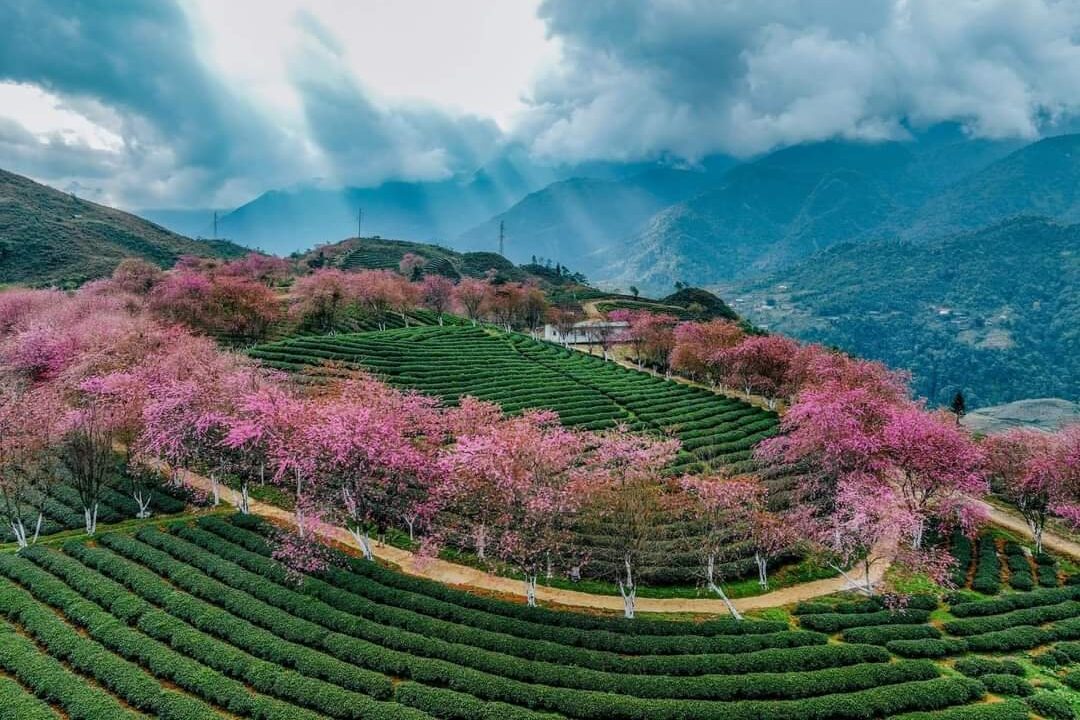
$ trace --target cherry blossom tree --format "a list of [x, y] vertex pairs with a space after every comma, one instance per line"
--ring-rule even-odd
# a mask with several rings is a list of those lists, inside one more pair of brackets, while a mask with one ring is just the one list
[[60, 460], [66, 468], [83, 507], [86, 533], [92, 536], [96, 531], [99, 504], [102, 492], [111, 482], [116, 469], [114, 453], [115, 428], [112, 417], [105, 406], [91, 400], [69, 412], [65, 420], [66, 430], [59, 451]]
[[755, 392], [765, 396], [770, 408], [775, 407], [776, 398], [787, 390], [788, 372], [791, 361], [798, 349], [797, 343], [789, 338], [777, 335], [747, 337], [743, 341], [732, 347], [720, 350], [720, 364], [725, 366], [732, 384], [741, 386], [748, 398]]
[[421, 269], [426, 263], [425, 258], [414, 253], [409, 252], [404, 255], [399, 263], [399, 271], [407, 280], [416, 281], [420, 279]]
[[492, 547], [497, 558], [512, 565], [524, 575], [527, 603], [535, 607], [538, 577], [545, 568], [567, 556], [571, 543], [571, 528], [587, 494], [591, 461], [584, 435], [560, 427], [556, 414], [544, 411], [531, 411], [462, 436], [443, 458], [443, 482], [439, 494], [451, 524], [466, 523], [465, 532], [473, 537], [478, 557], [486, 557], [488, 544]]
[[1075, 525], [1080, 517], [1080, 425], [1075, 425], [1053, 434], [1033, 430], [1017, 429], [986, 439], [987, 467], [996, 490], [1014, 505], [1024, 518], [1030, 528], [1034, 539], [1036, 552], [1041, 552], [1045, 527], [1052, 516], [1058, 515]]
[[737, 324], [721, 319], [702, 323], [694, 322], [679, 324], [674, 331], [675, 344], [671, 354], [671, 364], [673, 369], [693, 379], [706, 379], [714, 384], [724, 379], [724, 374], [717, 371], [718, 365], [710, 360], [722, 351], [733, 347], [742, 341], [745, 335], [743, 331]]
[[615, 578], [624, 606], [624, 617], [633, 618], [636, 612], [637, 572], [643, 552], [654, 538], [657, 524], [664, 515], [666, 501], [661, 482], [662, 469], [674, 458], [680, 444], [676, 440], [660, 441], [620, 429], [599, 435], [591, 476], [593, 485], [590, 491], [591, 511], [608, 522], [612, 535], [613, 547], [619, 558]]
[[478, 321], [487, 312], [491, 295], [491, 286], [488, 282], [472, 278], [464, 278], [456, 286], [453, 294], [455, 302], [464, 310], [467, 317], [476, 325]]
[[227, 262], [217, 269], [218, 274], [242, 277], [271, 287], [285, 281], [290, 275], [290, 265], [285, 259], [270, 255], [252, 252], [240, 259]]
[[637, 366], [641, 370], [647, 360], [651, 360], [657, 367], [664, 368], [668, 366], [669, 356], [676, 344], [674, 332], [678, 319], [670, 315], [644, 311], [617, 309], [607, 314], [610, 319], [617, 322], [627, 322], [628, 326], [621, 335], [620, 340], [629, 344], [634, 350]]
[[552, 307], [546, 313], [546, 321], [554, 327], [560, 338], [561, 342], [565, 347], [568, 343], [568, 338], [573, 331], [576, 323], [581, 319], [579, 314], [567, 308], [557, 307]]
[[432, 274], [424, 277], [421, 283], [421, 301], [424, 306], [437, 314], [439, 325], [442, 326], [444, 322], [444, 315], [451, 308], [454, 289], [452, 281], [442, 275]]
[[710, 477], [685, 477], [679, 482], [689, 499], [688, 516], [702, 526], [702, 532], [693, 536], [702, 560], [702, 569], [706, 586], [720, 597], [733, 617], [739, 621], [742, 617], [723, 589], [723, 579], [718, 568], [729, 556], [732, 545], [745, 538], [749, 530], [749, 515], [763, 503], [764, 487], [753, 480]]
[[419, 395], [400, 393], [366, 376], [359, 376], [335, 388], [333, 396], [324, 398], [313, 406], [300, 433], [300, 445], [305, 456], [304, 465], [312, 476], [313, 493], [328, 516], [342, 518], [366, 558], [373, 559], [370, 535], [373, 528], [381, 540], [392, 524], [403, 520], [412, 532], [418, 519], [426, 512], [428, 491], [436, 475], [435, 453], [443, 433], [433, 400]]
[[291, 294], [292, 303], [291, 312], [305, 325], [321, 332], [331, 332], [338, 326], [347, 311], [356, 301], [351, 282], [347, 274], [334, 268], [324, 268], [300, 278], [294, 283]]
[[3, 515], [20, 549], [35, 543], [40, 533], [44, 516], [43, 506], [48, 499], [55, 477], [49, 452], [59, 437], [60, 428], [58, 422], [65, 412], [60, 396], [49, 386], [29, 387], [24, 381], [4, 377], [0, 381], [0, 499]]
[[927, 521], [956, 511], [958, 505], [969, 502], [969, 498], [985, 494], [987, 487], [981, 471], [984, 460], [982, 453], [964, 429], [936, 414], [929, 413], [919, 406], [906, 404], [892, 410], [880, 437], [892, 471], [890, 476], [897, 490], [898, 498], [911, 520], [912, 531], [911, 544], [914, 549], [922, 548]]
[[143, 297], [147, 296], [154, 287], [164, 276], [163, 271], [156, 265], [140, 258], [126, 258], [118, 264], [111, 276], [111, 285], [120, 291]]
[[405, 321], [405, 312], [416, 305], [416, 297], [410, 283], [399, 275], [389, 270], [365, 270], [349, 275], [349, 284], [354, 297], [374, 318], [380, 330], [385, 330], [387, 314], [392, 310], [398, 312]]

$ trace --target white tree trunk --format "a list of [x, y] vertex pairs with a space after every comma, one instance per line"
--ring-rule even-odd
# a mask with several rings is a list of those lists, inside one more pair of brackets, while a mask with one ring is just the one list
[[92, 508], [84, 508], [84, 514], [86, 533], [91, 536], [95, 534], [96, 530], [98, 510], [98, 504], [95, 502]]
[[636, 587], [633, 581], [632, 566], [628, 557], [624, 561], [626, 572], [625, 582], [623, 578], [618, 578], [618, 586], [624, 605], [624, 618], [631, 619], [635, 618], [636, 604]]
[[348, 527], [349, 533], [353, 536], [362, 552], [365, 559], [370, 560], [374, 559], [369, 535], [367, 531], [359, 526]]
[[475, 545], [478, 559], [482, 560], [486, 560], [487, 529], [485, 525], [480, 525], [475, 532]]
[[10, 524], [18, 546], [21, 549], [27, 547], [28, 543], [26, 537], [26, 531], [20, 518], [16, 518], [15, 520], [12, 520]]
[[755, 559], [758, 569], [760, 586], [764, 589], [768, 589], [767, 568], [767, 558], [759, 552], [755, 552]]
[[145, 519], [151, 516], [150, 506], [151, 498], [148, 493], [145, 497], [141, 491], [137, 491], [133, 493], [133, 498], [137, 504], [138, 510], [136, 514], [136, 518], [141, 519]]
[[250, 500], [248, 484], [246, 480], [244, 480], [241, 485], [240, 490], [240, 503], [238, 508], [241, 513], [245, 515], [250, 514]]
[[213, 500], [213, 506], [217, 507], [220, 503], [220, 489], [216, 474], [217, 473], [211, 472], [210, 477]]
[[869, 571], [869, 566], [866, 567], [866, 571], [865, 580], [859, 580], [854, 578], [842, 568], [836, 564], [832, 563], [828, 563], [829, 567], [837, 571], [841, 576], [847, 580], [851, 589], [868, 596], [874, 596], [873, 586], [870, 580]]
[[37, 539], [38, 540], [43, 522], [43, 513], [39, 511], [36, 521], [34, 534], [30, 544], [36, 543]]
[[1034, 544], [1034, 550], [1036, 554], [1042, 553], [1042, 545], [1044, 529], [1044, 524], [1033, 519], [1028, 519], [1027, 523], [1032, 533]]
[[406, 523], [408, 531], [410, 543], [415, 540], [414, 535], [414, 530], [415, 526], [416, 518], [415, 516], [406, 516], [404, 519]]
[[715, 581], [715, 555], [710, 555], [707, 560], [706, 573], [708, 587], [721, 598], [730, 613], [734, 619], [740, 621], [744, 619], [735, 607], [719, 583]]
[[530, 574], [526, 574], [525, 579], [526, 600], [529, 607], [536, 607], [536, 598], [537, 576], [534, 572]]

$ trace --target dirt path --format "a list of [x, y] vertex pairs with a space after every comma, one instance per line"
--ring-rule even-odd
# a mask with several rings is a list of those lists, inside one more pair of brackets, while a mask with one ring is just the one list
[[[975, 501], [988, 512], [991, 522], [1016, 533], [1026, 538], [1032, 538], [1032, 533], [1023, 518], [1014, 513], [983, 501]], [[1080, 559], [1080, 544], [1047, 530], [1043, 533], [1043, 546], [1048, 549], [1071, 557], [1075, 559]]]
[[[373, 553], [380, 559], [395, 564], [405, 573], [452, 585], [509, 595], [524, 596], [524, 587], [521, 581], [495, 575], [473, 568], [434, 558], [419, 558], [412, 552], [391, 546], [372, 542]], [[849, 588], [848, 582], [842, 578], [831, 578], [804, 583], [757, 596], [737, 599], [732, 602], [741, 611], [778, 607], [839, 592]], [[638, 598], [636, 607], [639, 612], [726, 614], [727, 610], [720, 599]], [[537, 588], [537, 600], [569, 606], [617, 611], [623, 610], [621, 598], [542, 586]], [[284, 523], [294, 524], [292, 512], [260, 501], [250, 500], [249, 505], [252, 513]], [[356, 545], [352, 537], [344, 528], [326, 525], [317, 530], [323, 537], [350, 546]], [[181, 469], [180, 474], [184, 482], [208, 492], [213, 488], [209, 478]], [[238, 493], [220, 485], [220, 498], [234, 506], [240, 503]], [[888, 563], [878, 562], [871, 568], [871, 578], [876, 584], [883, 575]]]

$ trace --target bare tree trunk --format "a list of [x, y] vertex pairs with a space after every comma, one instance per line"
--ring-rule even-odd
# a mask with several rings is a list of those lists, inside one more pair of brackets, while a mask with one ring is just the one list
[[84, 508], [84, 513], [86, 533], [91, 536], [95, 534], [97, 525], [98, 505], [96, 501], [91, 508]]
[[141, 491], [137, 491], [133, 493], [133, 498], [137, 504], [138, 510], [135, 516], [139, 519], [145, 519], [151, 516], [150, 506], [151, 498], [149, 492], [145, 497]]
[[536, 607], [536, 599], [537, 577], [537, 573], [527, 573], [525, 577], [526, 599], [529, 607]]
[[240, 503], [238, 507], [240, 513], [245, 515], [250, 514], [250, 500], [248, 483], [246, 479], [241, 482], [240, 493]]
[[621, 576], [618, 580], [618, 586], [624, 605], [624, 618], [631, 619], [635, 618], [636, 604], [636, 586], [634, 585], [633, 578], [632, 566], [629, 558], [624, 558], [625, 569], [626, 575], [624, 580]]
[[374, 559], [368, 532], [359, 525], [355, 525], [348, 528], [349, 533], [353, 536], [362, 552], [365, 559], [370, 560]]
[[213, 504], [216, 507], [220, 505], [220, 489], [218, 480], [215, 472], [211, 472], [209, 478], [210, 479], [212, 488]]
[[743, 616], [737, 610], [719, 583], [715, 581], [715, 555], [710, 555], [707, 560], [706, 573], [708, 587], [721, 598], [730, 613], [735, 620], [739, 621], [743, 620]]
[[767, 568], [767, 558], [759, 552], [755, 552], [755, 560], [757, 564], [759, 576], [759, 584], [764, 589], [768, 589]]

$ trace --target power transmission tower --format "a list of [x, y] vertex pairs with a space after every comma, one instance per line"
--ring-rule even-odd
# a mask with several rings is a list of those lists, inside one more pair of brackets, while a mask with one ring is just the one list
[[217, 240], [218, 236], [218, 212], [214, 210], [213, 219], [213, 239]]
[[361, 230], [363, 213], [362, 208], [358, 208], [357, 225], [358, 230], [357, 234], [358, 240], [361, 236]]
[[504, 227], [504, 221], [500, 221], [499, 234], [499, 254], [504, 256], [504, 242], [505, 238]]

